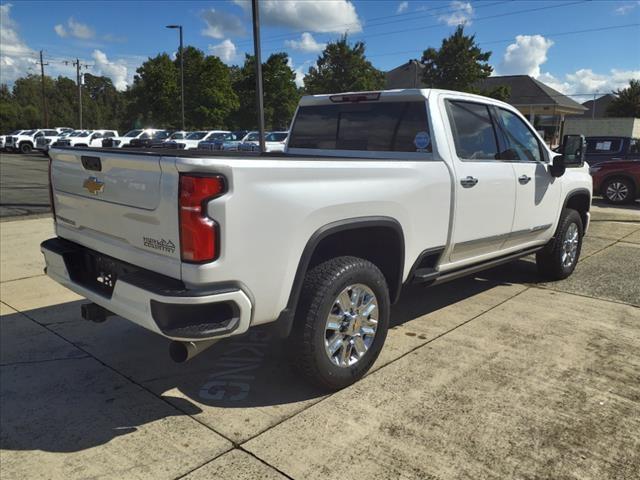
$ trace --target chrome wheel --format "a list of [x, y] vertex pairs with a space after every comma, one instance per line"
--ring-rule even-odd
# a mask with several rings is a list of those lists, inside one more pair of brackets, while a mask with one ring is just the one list
[[629, 190], [627, 186], [623, 182], [617, 181], [612, 181], [607, 187], [605, 193], [606, 197], [610, 200], [614, 202], [622, 202], [626, 200], [629, 194]]
[[370, 288], [362, 284], [355, 284], [347, 287], [340, 293], [334, 301], [325, 326], [325, 352], [333, 364], [340, 367], [349, 367], [357, 363], [365, 354], [372, 345], [378, 327], [378, 300]]
[[569, 267], [573, 265], [576, 259], [578, 250], [579, 240], [579, 232], [578, 227], [575, 223], [571, 223], [567, 229], [562, 244], [562, 256], [561, 258], [563, 267]]

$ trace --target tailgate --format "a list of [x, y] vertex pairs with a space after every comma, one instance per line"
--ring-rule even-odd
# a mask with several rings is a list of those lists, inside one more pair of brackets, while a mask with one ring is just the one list
[[124, 152], [120, 153], [85, 150], [52, 150], [51, 174], [57, 223], [57, 232], [59, 236], [122, 260], [176, 278], [180, 278], [179, 228], [178, 221], [178, 177], [174, 159], [141, 153]]

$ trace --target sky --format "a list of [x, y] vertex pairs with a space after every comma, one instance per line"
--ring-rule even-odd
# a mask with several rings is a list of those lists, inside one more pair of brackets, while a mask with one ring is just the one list
[[[567, 94], [580, 94], [588, 100], [590, 95], [625, 87], [631, 78], [640, 79], [640, 0], [566, 0], [558, 1], [536, 0], [484, 0], [472, 1], [450, 0], [260, 0], [262, 61], [275, 52], [288, 52], [299, 86], [309, 66], [314, 64], [325, 44], [347, 32], [352, 41], [365, 41], [367, 56], [377, 69], [388, 70], [420, 56], [427, 47], [436, 47], [462, 23], [467, 33], [474, 34], [481, 48], [493, 52], [490, 61], [496, 75], [528, 74]], [[164, 52], [174, 55], [178, 48], [178, 31], [164, 28], [169, 24], [181, 24], [184, 30], [184, 43], [218, 56], [229, 65], [242, 63], [245, 53], [253, 53], [251, 0], [187, 1], [13, 1], [0, 4], [0, 82], [11, 85], [16, 79], [29, 73], [40, 74], [39, 51], [43, 50], [46, 75], [64, 75], [75, 79], [75, 69], [69, 62], [79, 59], [86, 72], [110, 77], [120, 91], [132, 83], [137, 68], [148, 58]]]

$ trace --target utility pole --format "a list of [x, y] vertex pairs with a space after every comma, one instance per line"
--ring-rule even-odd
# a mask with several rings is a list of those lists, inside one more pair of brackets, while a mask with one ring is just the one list
[[182, 25], [167, 25], [166, 28], [173, 29], [179, 29], [179, 52], [180, 58], [181, 92], [181, 114], [182, 130], [186, 130], [185, 125], [185, 113], [184, 90], [184, 69], [183, 34], [183, 29]]
[[44, 66], [49, 64], [43, 63], [43, 50], [40, 50], [40, 62], [39, 62], [41, 69], [41, 80], [42, 100], [43, 106], [44, 128], [49, 128], [48, 117], [48, 111], [45, 93], [45, 81]]
[[254, 49], [255, 58], [256, 80], [256, 92], [258, 112], [259, 141], [260, 151], [262, 154], [265, 150], [265, 136], [264, 113], [263, 86], [261, 58], [260, 33], [259, 6], [257, 0], [252, 0], [252, 10]]
[[78, 105], [79, 111], [78, 109], [79, 121], [79, 128], [81, 131], [83, 127], [82, 108], [82, 90], [81, 75], [80, 71], [81, 67], [80, 61], [77, 57], [76, 60], [73, 64], [76, 68], [77, 74], [78, 98]]

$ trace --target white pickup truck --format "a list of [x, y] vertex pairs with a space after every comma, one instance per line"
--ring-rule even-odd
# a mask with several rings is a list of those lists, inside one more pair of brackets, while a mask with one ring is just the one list
[[308, 378], [327, 389], [340, 389], [363, 376], [381, 351], [389, 326], [390, 305], [398, 300], [402, 287], [410, 283], [437, 284], [534, 253], [541, 274], [550, 279], [566, 278], [575, 269], [590, 216], [591, 179], [583, 160], [583, 136], [566, 136], [562, 156], [552, 152], [516, 108], [492, 99], [453, 91], [411, 89], [390, 91], [308, 96], [302, 98], [293, 121], [285, 153], [270, 154], [165, 150], [132, 151], [85, 149], [51, 149], [51, 191], [57, 237], [42, 243], [47, 275], [93, 302], [83, 306], [83, 317], [99, 322], [115, 313], [172, 340], [170, 352], [175, 361], [184, 361], [225, 337], [243, 334], [251, 327], [275, 322], [276, 331], [288, 337], [297, 368]]

